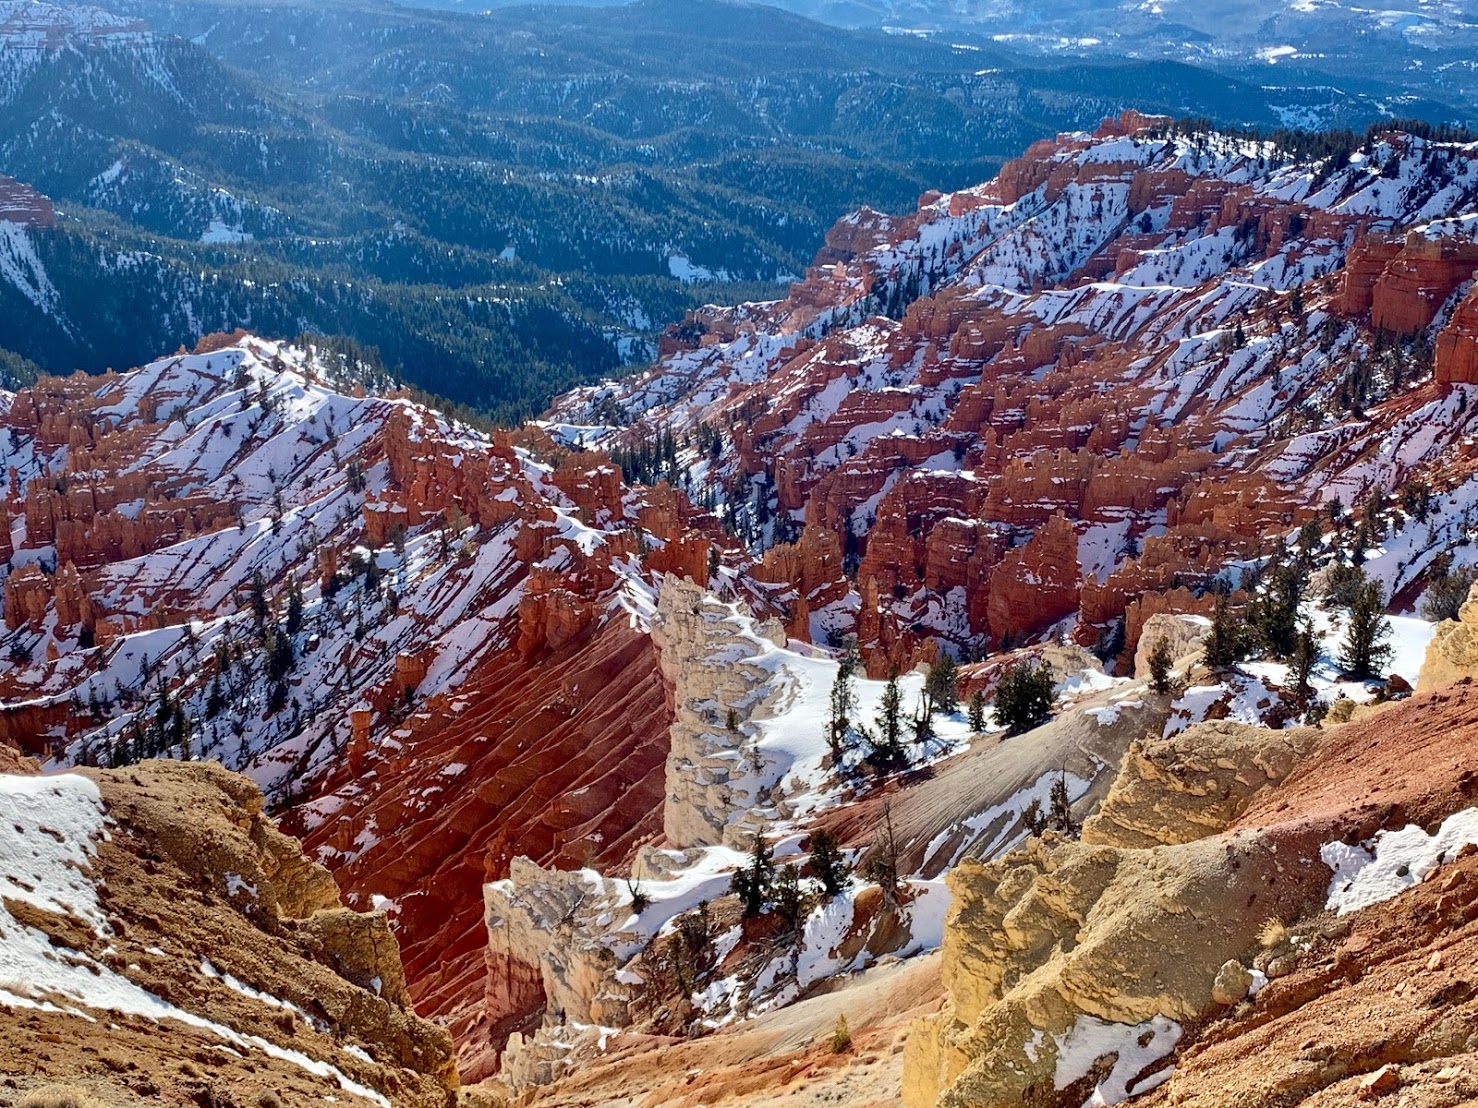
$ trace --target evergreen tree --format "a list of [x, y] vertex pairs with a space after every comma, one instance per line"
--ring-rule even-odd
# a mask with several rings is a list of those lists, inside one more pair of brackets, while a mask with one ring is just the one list
[[1312, 563], [1322, 548], [1322, 531], [1318, 519], [1310, 519], [1302, 525], [1296, 543], [1300, 559], [1306, 565]]
[[304, 607], [302, 592], [298, 583], [295, 579], [291, 584], [289, 589], [286, 618], [286, 630], [289, 635], [295, 635], [301, 630]]
[[1028, 834], [1035, 837], [1040, 837], [1047, 828], [1047, 821], [1041, 810], [1041, 801], [1034, 797], [1026, 806], [1023, 811], [1022, 822]]
[[1047, 819], [1048, 826], [1066, 836], [1074, 837], [1078, 834], [1079, 826], [1073, 817], [1071, 807], [1071, 801], [1064, 773], [1053, 783], [1049, 795], [1049, 813]]
[[730, 891], [740, 898], [745, 919], [758, 915], [770, 898], [774, 875], [772, 852], [762, 835], [754, 834], [749, 863], [742, 869], [736, 871], [731, 878]]
[[268, 663], [267, 672], [269, 680], [279, 683], [291, 670], [295, 662], [295, 652], [292, 640], [288, 634], [269, 630], [267, 643]]
[[1384, 614], [1384, 601], [1379, 583], [1371, 581], [1360, 586], [1350, 610], [1349, 623], [1339, 656], [1340, 669], [1354, 680], [1367, 680], [1376, 678], [1393, 650], [1386, 641], [1390, 634], [1390, 625]]
[[255, 625], [260, 634], [266, 622], [269, 610], [266, 598], [265, 582], [261, 570], [253, 570], [249, 584], [249, 597]]
[[895, 766], [904, 760], [904, 750], [902, 738], [902, 718], [901, 695], [898, 682], [898, 674], [895, 669], [891, 674], [885, 687], [878, 713], [875, 719], [877, 731], [869, 736], [874, 761], [883, 766]]
[[1169, 643], [1165, 636], [1161, 635], [1154, 644], [1148, 658], [1151, 688], [1157, 693], [1163, 695], [1168, 694], [1172, 688], [1171, 675], [1174, 661]]
[[957, 677], [957, 666], [952, 656], [941, 650], [938, 656], [929, 669], [925, 684], [925, 692], [933, 708], [948, 713], [954, 712], [958, 706]]
[[984, 731], [986, 724], [986, 698], [982, 689], [977, 688], [970, 696], [968, 703], [968, 717], [971, 730], [978, 733]]
[[1243, 628], [1232, 616], [1228, 599], [1224, 593], [1218, 593], [1213, 612], [1211, 627], [1205, 642], [1204, 653], [1206, 664], [1214, 669], [1228, 669], [1246, 655], [1246, 635]]
[[825, 893], [828, 897], [836, 895], [851, 883], [851, 870], [842, 852], [836, 835], [827, 829], [822, 828], [813, 833], [810, 840], [810, 866], [812, 875], [821, 882]]
[[870, 881], [879, 885], [887, 902], [891, 904], [896, 903], [896, 894], [900, 884], [899, 863], [899, 853], [891, 815], [891, 804], [884, 804], [884, 824], [863, 863], [863, 875]]
[[1248, 623], [1264, 649], [1274, 657], [1285, 658], [1291, 654], [1296, 643], [1298, 610], [1303, 598], [1305, 579], [1302, 570], [1290, 563], [1278, 563], [1266, 575], [1261, 589], [1249, 605]]
[[914, 733], [913, 741], [920, 746], [934, 738], [933, 717], [934, 705], [931, 697], [925, 692], [921, 692], [920, 701], [913, 718]]
[[1367, 547], [1374, 546], [1370, 522], [1367, 518], [1361, 520], [1355, 531], [1351, 541], [1350, 558], [1353, 565], [1357, 567], [1361, 566], [1365, 563]]
[[1294, 650], [1291, 657], [1288, 679], [1295, 707], [1300, 714], [1306, 713], [1313, 703], [1314, 693], [1312, 677], [1319, 658], [1319, 648], [1312, 624], [1306, 620], [1298, 632]]
[[780, 870], [773, 883], [772, 896], [777, 913], [794, 929], [801, 921], [804, 896], [800, 884], [799, 871], [793, 863], [786, 863]]
[[853, 680], [855, 658], [849, 654], [841, 660], [830, 694], [830, 716], [828, 730], [828, 742], [834, 763], [840, 766], [849, 744], [848, 740], [851, 729], [851, 718], [857, 703]]
[[1322, 575], [1324, 583], [1324, 598], [1327, 604], [1347, 609], [1353, 605], [1360, 589], [1368, 581], [1362, 569], [1356, 566], [1341, 563], [1330, 566]]
[[1012, 664], [1002, 677], [996, 689], [994, 713], [996, 722], [1006, 728], [1009, 735], [1021, 734], [1049, 718], [1055, 694], [1055, 676], [1050, 664], [1021, 661]]
[[1478, 568], [1467, 566], [1450, 569], [1450, 558], [1444, 556], [1440, 565], [1434, 565], [1433, 577], [1424, 595], [1421, 612], [1424, 619], [1435, 622], [1458, 619], [1460, 610], [1478, 576]]

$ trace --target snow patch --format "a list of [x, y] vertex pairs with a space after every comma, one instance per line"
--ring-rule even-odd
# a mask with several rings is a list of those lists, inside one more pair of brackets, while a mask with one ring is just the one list
[[1434, 835], [1429, 835], [1419, 826], [1409, 825], [1402, 829], [1381, 831], [1371, 839], [1352, 846], [1338, 841], [1322, 845], [1320, 859], [1333, 870], [1326, 906], [1342, 915], [1382, 902], [1419, 883], [1435, 868], [1454, 857], [1464, 845], [1478, 845], [1478, 807], [1455, 812], [1445, 820]]

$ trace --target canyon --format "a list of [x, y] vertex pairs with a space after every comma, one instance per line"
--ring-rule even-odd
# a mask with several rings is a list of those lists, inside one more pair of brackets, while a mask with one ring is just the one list
[[[316, 347], [225, 333], [129, 372], [44, 378], [3, 398], [6, 667], [0, 670], [1, 781], [98, 781], [103, 809], [134, 840], [186, 841], [167, 855], [214, 913], [242, 913], [265, 937], [227, 966], [230, 915], [149, 923], [183, 937], [170, 971], [131, 950], [107, 956], [57, 910], [47, 932], [184, 1010], [222, 974], [314, 1015], [293, 975], [338, 972], [343, 1034], [282, 1021], [280, 1042], [396, 1104], [506, 1098], [525, 1104], [1003, 1104], [1328, 1102], [1408, 1087], [1420, 1104], [1458, 1103], [1478, 1080], [1468, 1039], [1473, 779], [1462, 754], [1472, 723], [1474, 601], [1440, 623], [1416, 614], [1440, 579], [1474, 564], [1478, 149], [1392, 130], [1336, 158], [1129, 113], [1034, 145], [978, 188], [924, 195], [912, 215], [846, 217], [784, 300], [696, 311], [666, 333], [649, 370], [565, 394], [540, 421], [485, 431], [361, 379]], [[1303, 725], [1286, 661], [1211, 662], [1207, 638], [1220, 598], [1243, 614], [1266, 597], [1262, 569], [1291, 557], [1312, 524], [1314, 576], [1355, 560], [1389, 609], [1395, 650], [1373, 680], [1350, 679], [1336, 657], [1350, 617], [1320, 595], [1300, 609], [1320, 639], [1312, 687], [1327, 716]], [[745, 911], [729, 887], [759, 838], [807, 884], [795, 914]], [[993, 696], [1013, 666], [1051, 665], [1051, 718], [1020, 733], [967, 702]], [[185, 827], [206, 812], [255, 842], [197, 872]], [[895, 687], [911, 725], [902, 766], [868, 754]], [[820, 893], [815, 838], [824, 829], [859, 868], [845, 888]], [[1400, 994], [1398, 1038], [1373, 1032], [1380, 986], [1421, 965]], [[923, 711], [940, 656], [956, 660], [959, 704]], [[1387, 843], [1420, 860], [1424, 881], [1389, 876]], [[850, 682], [849, 729], [834, 743], [832, 691]], [[213, 1022], [255, 1027], [262, 1013], [222, 1007]], [[136, 865], [103, 839], [92, 869]], [[45, 1077], [94, 1072], [57, 1051]], [[274, 942], [302, 961], [263, 976]], [[1174, 679], [1155, 678], [1151, 647], [1164, 641]], [[839, 1015], [851, 1023], [851, 1045], [831, 1049]]]

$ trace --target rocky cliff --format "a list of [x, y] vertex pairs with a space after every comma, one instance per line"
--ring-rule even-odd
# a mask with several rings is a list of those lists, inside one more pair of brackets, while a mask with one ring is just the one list
[[130, 768], [50, 776], [0, 774], [0, 808], [5, 826], [0, 861], [6, 958], [0, 972], [0, 1046], [10, 1094], [92, 1097], [88, 1103], [131, 1104], [148, 1097], [175, 1103], [291, 1103], [332, 1098], [357, 1103], [444, 1106], [457, 1085], [450, 1037], [412, 1012], [396, 943], [383, 913], [359, 914], [341, 906], [333, 879], [263, 814], [263, 796], [251, 782], [210, 765], [146, 762]]
[[[916, 1024], [909, 1037], [903, 1088], [906, 1103], [924, 1105], [1077, 1104], [1096, 1096], [1110, 1103], [1158, 1089], [1146, 1102], [1302, 1103], [1324, 1090], [1366, 1100], [1362, 1087], [1424, 1083], [1446, 1066], [1448, 1084], [1469, 1080], [1470, 1043], [1449, 1031], [1458, 1011], [1419, 1011], [1398, 1002], [1406, 1035], [1390, 1038], [1387, 1024], [1365, 1028], [1341, 1004], [1368, 1005], [1348, 977], [1366, 944], [1345, 949], [1346, 937], [1372, 929], [1390, 935], [1388, 898], [1431, 923], [1412, 929], [1401, 959], [1439, 973], [1465, 941], [1465, 868], [1448, 866], [1475, 837], [1472, 780], [1460, 767], [1473, 700], [1465, 685], [1417, 700], [1329, 735], [1210, 724], [1136, 745], [1080, 843], [1047, 840], [991, 865], [961, 864], [950, 877], [955, 899], [945, 933], [943, 974], [949, 998], [942, 1014]], [[1438, 920], [1401, 890], [1423, 879], [1447, 891]], [[1246, 1060], [1253, 1036], [1260, 1042], [1256, 1063], [1233, 1079], [1225, 1061], [1234, 1050]], [[1409, 736], [1423, 735], [1421, 758], [1410, 757]], [[1447, 1094], [1428, 1085], [1433, 1104]]]
[[[1468, 480], [1470, 462], [1458, 445], [1471, 414], [1452, 388], [1467, 379], [1467, 292], [1478, 257], [1466, 220], [1478, 186], [1471, 149], [1390, 133], [1355, 151], [1343, 165], [1303, 163], [1266, 147], [1208, 135], [1178, 135], [1164, 122], [1128, 116], [1098, 130], [1037, 143], [993, 182], [947, 196], [929, 195], [910, 219], [860, 221], [783, 302], [695, 319], [708, 336], [665, 357], [650, 373], [566, 396], [554, 414], [586, 427], [605, 410], [631, 413], [632, 429], [611, 428], [605, 441], [648, 436], [658, 427], [702, 437], [708, 448], [701, 479], [722, 517], [790, 579], [762, 594], [790, 631], [822, 640], [855, 634], [871, 676], [929, 658], [937, 641], [974, 655], [1064, 626], [1084, 646], [1114, 643], [1127, 669], [1145, 619], [1158, 612], [1208, 614], [1197, 599], [1220, 566], [1260, 554], [1333, 496], [1349, 507], [1431, 470], [1449, 490]], [[1431, 557], [1423, 551], [1386, 584], [1392, 593], [1419, 584]]]
[[709, 540], [670, 487], [630, 497], [605, 459], [564, 459], [548, 439], [484, 436], [397, 397], [369, 397], [350, 380], [336, 389], [313, 353], [235, 335], [123, 375], [45, 381], [14, 396], [6, 412], [12, 571], [3, 584], [11, 660], [1, 677], [0, 735], [54, 765], [119, 765], [155, 754], [217, 759], [255, 778], [357, 907], [384, 904], [403, 943], [415, 1002], [459, 1033], [469, 1074], [496, 1057], [503, 1022], [523, 1019], [542, 1002], [486, 951], [480, 886], [503, 876], [516, 854], [547, 863], [618, 862], [659, 825], [668, 710], [656, 654], [646, 633], [653, 582], [665, 573], [706, 571]]
[[[1293, 561], [1324, 590], [1336, 563], [1358, 562], [1396, 610], [1415, 610], [1431, 584], [1470, 565], [1478, 478], [1470, 387], [1472, 224], [1478, 181], [1471, 148], [1392, 132], [1336, 158], [1133, 116], [1035, 144], [991, 183], [924, 198], [914, 214], [845, 219], [785, 300], [698, 312], [669, 334], [651, 371], [562, 398], [548, 419], [514, 431], [480, 432], [395, 393], [378, 395], [312, 350], [232, 334], [124, 374], [42, 380], [4, 400], [0, 551], [6, 554], [0, 725], [7, 763], [122, 769], [149, 758], [216, 759], [247, 774], [353, 906], [381, 911], [404, 952], [404, 994], [389, 970], [371, 977], [450, 1032], [460, 1073], [553, 1105], [647, 1082], [674, 1103], [711, 1096], [718, 1078], [678, 1090], [652, 1059], [699, 1067], [687, 1039], [711, 1037], [728, 1073], [758, 1099], [811, 1072], [830, 1096], [855, 1088], [911, 1103], [1053, 1102], [1179, 1088], [1168, 1071], [1225, 1011], [1228, 1058], [1255, 1021], [1242, 1000], [1296, 971], [1329, 895], [1324, 852], [1415, 822], [1431, 835], [1463, 805], [1433, 777], [1366, 784], [1358, 802], [1320, 794], [1335, 778], [1331, 736], [1366, 735], [1349, 765], [1396, 763], [1381, 723], [1448, 727], [1464, 693], [1391, 707], [1415, 681], [1431, 625], [1399, 613], [1387, 672], [1356, 682], [1338, 664], [1347, 607], [1312, 594], [1295, 613], [1318, 637], [1309, 690], [1297, 690], [1286, 659], [1207, 667], [1201, 645], [1220, 595], [1240, 620], [1265, 601], [1268, 568]], [[994, 696], [1013, 666], [1052, 666], [1046, 716], [1015, 732], [968, 699]], [[798, 898], [745, 913], [729, 887], [759, 837], [796, 875]], [[825, 1062], [815, 1021], [846, 1013], [838, 991], [878, 1018], [856, 1032], [881, 1068], [865, 1080], [849, 1054]], [[1468, 669], [1462, 619], [1438, 630], [1424, 690]], [[826, 830], [856, 874], [823, 894], [812, 843]], [[955, 703], [938, 700], [924, 670], [944, 654], [958, 662]], [[1296, 715], [1347, 717], [1374, 716], [1327, 732], [1281, 728]], [[906, 960], [942, 945], [943, 986]], [[1149, 656], [1163, 637], [1174, 666], [1156, 692]], [[1412, 770], [1436, 774], [1446, 740], [1437, 737]], [[898, 749], [877, 741], [896, 690]], [[883, 1009], [927, 1015], [911, 1032]]]

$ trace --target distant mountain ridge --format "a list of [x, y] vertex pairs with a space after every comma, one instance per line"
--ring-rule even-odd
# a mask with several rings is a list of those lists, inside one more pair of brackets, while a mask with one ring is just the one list
[[[907, 211], [927, 187], [963, 188], [1040, 134], [1091, 125], [1127, 106], [1274, 126], [1287, 119], [1361, 127], [1389, 107], [1376, 96], [1256, 85], [1172, 62], [1025, 64], [1012, 50], [836, 30], [767, 7], [646, 3], [623, 9], [533, 9], [474, 16], [338, 0], [307, 5], [114, 0], [123, 23], [60, 4], [20, 6], [32, 30], [11, 29], [22, 49], [0, 49], [0, 171], [49, 195], [62, 213], [54, 234], [8, 233], [13, 282], [0, 281], [0, 346], [56, 371], [134, 364], [211, 332], [242, 326], [280, 337], [339, 332], [378, 349], [410, 382], [509, 420], [532, 414], [560, 391], [652, 357], [660, 328], [703, 302], [774, 297], [807, 266], [828, 226], [854, 207]], [[744, 44], [778, 35], [790, 45], [757, 55]], [[52, 308], [38, 307], [41, 285], [56, 291]], [[1442, 104], [1405, 106], [1442, 118]], [[48, 19], [47, 47], [33, 28]]]
[[[1386, 96], [1418, 95], [1452, 101], [1469, 121], [1478, 105], [1478, 68], [1472, 60], [1478, 40], [1478, 12], [1454, 0], [1373, 9], [1348, 2], [1305, 3], [1276, 0], [1223, 0], [1198, 4], [1175, 0], [1159, 3], [1081, 0], [1049, 6], [1012, 0], [773, 0], [776, 6], [805, 17], [844, 28], [886, 29], [896, 34], [929, 36], [945, 42], [1007, 45], [1048, 57], [1171, 59], [1206, 65], [1256, 83], [1293, 85], [1340, 85], [1346, 93], [1362, 90], [1379, 95], [1377, 81], [1383, 84]], [[429, 7], [476, 10], [524, 7], [528, 0], [415, 0]], [[608, 0], [594, 0], [591, 6], [616, 6]]]

